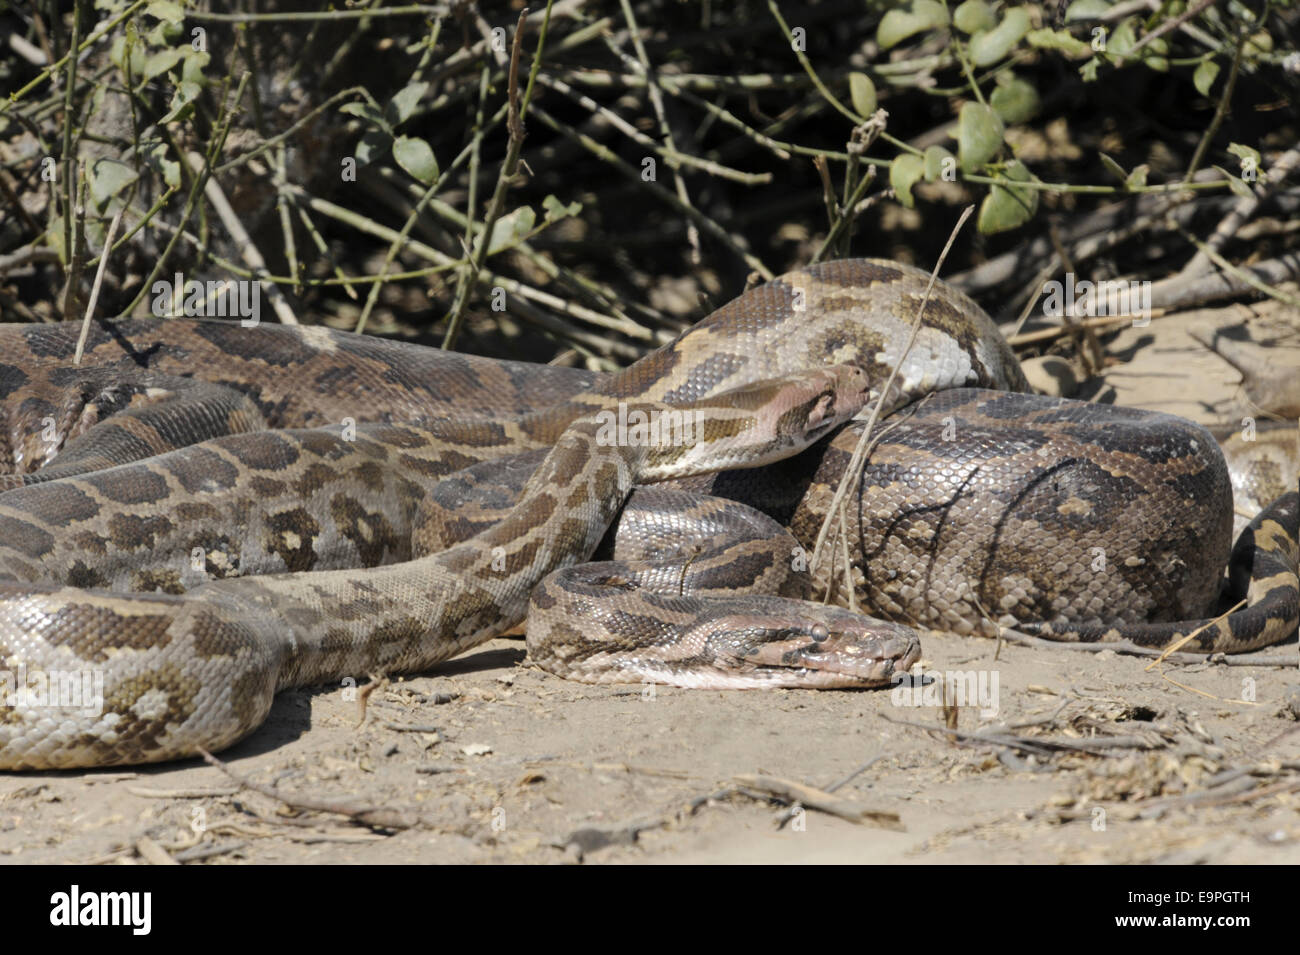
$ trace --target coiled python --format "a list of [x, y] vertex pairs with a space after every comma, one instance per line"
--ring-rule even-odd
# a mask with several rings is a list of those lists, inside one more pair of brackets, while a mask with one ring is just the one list
[[[1009, 348], [974, 302], [937, 283], [913, 347], [904, 350], [928, 277], [895, 263], [852, 259], [790, 273], [737, 299], [623, 372], [602, 379], [582, 372], [454, 355], [316, 329], [132, 320], [92, 328], [82, 367], [70, 366], [77, 328], [0, 326], [0, 401], [8, 474], [0, 492], [0, 661], [9, 672], [87, 673], [102, 678], [102, 707], [75, 709], [28, 697], [0, 710], [0, 769], [153, 762], [229, 745], [262, 722], [275, 691], [286, 686], [426, 668], [513, 626], [527, 613], [530, 658], [561, 675], [588, 680], [660, 680], [689, 685], [877, 685], [918, 658], [914, 624], [987, 630], [986, 615], [1071, 640], [1131, 635], [1152, 643], [1212, 608], [1226, 554], [1231, 502], [1222, 461], [1204, 430], [1173, 418], [1010, 394], [1028, 387]], [[585, 565], [634, 483], [778, 461], [830, 430], [881, 388], [899, 365], [884, 412], [911, 406], [872, 455], [848, 528], [861, 598], [894, 624], [790, 600], [808, 592], [802, 545], [856, 438], [850, 430], [783, 465], [701, 479], [685, 499], [633, 497], [619, 534], [636, 540], [631, 557], [661, 557], [695, 535], [704, 511], [730, 527], [724, 544], [687, 554], [686, 570], [645, 569], [614, 546], [616, 564]], [[1200, 649], [1249, 649], [1295, 633], [1295, 492], [1259, 517], [1242, 559], [1254, 574], [1254, 603], [1201, 635]], [[698, 496], [702, 479], [715, 494], [768, 502], [794, 536]], [[637, 420], [697, 414], [699, 431], [683, 443], [647, 442]], [[484, 489], [490, 519], [475, 522], [438, 498], [473, 483]], [[686, 589], [686, 577], [719, 567], [708, 602]], [[601, 437], [612, 419], [633, 429], [611, 443]], [[834, 572], [822, 571], [819, 587], [834, 591]], [[1048, 561], [1033, 548], [1055, 539]], [[734, 539], [737, 521], [758, 529]]]

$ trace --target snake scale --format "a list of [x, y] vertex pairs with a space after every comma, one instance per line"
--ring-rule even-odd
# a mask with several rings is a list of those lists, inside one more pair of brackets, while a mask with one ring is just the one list
[[[929, 276], [893, 262], [848, 259], [795, 271], [747, 292], [648, 356], [613, 376], [460, 355], [318, 329], [133, 319], [92, 326], [81, 366], [70, 361], [80, 329], [69, 325], [0, 327], [0, 552], [0, 661], [5, 673], [90, 673], [100, 681], [98, 705], [77, 708], [11, 692], [0, 714], [0, 769], [94, 766], [166, 760], [229, 745], [258, 727], [279, 688], [426, 669], [526, 620], [530, 660], [562, 676], [589, 681], [653, 681], [708, 686], [879, 686], [920, 657], [915, 626], [988, 633], [1001, 623], [1057, 639], [1133, 639], [1153, 646], [1190, 631], [1216, 607], [1231, 544], [1232, 498], [1227, 466], [1207, 431], [1173, 416], [1031, 396], [1015, 358], [989, 318], [963, 294], [936, 282], [911, 348], [908, 340]], [[1231, 557], [1251, 605], [1203, 629], [1194, 649], [1238, 651], [1270, 644], [1296, 632], [1297, 493], [1292, 489], [1255, 517]], [[806, 570], [805, 559], [863, 425], [835, 428], [879, 396], [895, 368], [875, 446], [849, 503], [846, 540], [856, 604], [882, 620], [803, 599], [817, 595], [845, 604], [843, 564]], [[669, 442], [635, 428], [646, 419], [680, 422], [684, 413], [699, 427]], [[609, 441], [611, 420], [632, 428]]]

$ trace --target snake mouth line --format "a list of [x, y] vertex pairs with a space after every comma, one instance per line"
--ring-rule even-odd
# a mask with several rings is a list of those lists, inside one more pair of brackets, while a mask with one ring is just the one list
[[894, 674], [908, 670], [920, 657], [919, 648], [902, 659], [878, 659], [852, 672], [808, 667], [778, 666], [758, 666], [740, 669], [702, 668], [685, 671], [664, 671], [648, 672], [642, 676], [642, 682], [663, 684], [690, 689], [745, 690], [799, 689], [818, 690], [863, 690], [891, 687]]
[[902, 627], [890, 632], [844, 641], [838, 637], [844, 644], [823, 649], [823, 643], [803, 640], [771, 641], [739, 652], [719, 653], [709, 662], [656, 660], [645, 657], [624, 661], [622, 665], [602, 672], [597, 667], [582, 673], [565, 674], [571, 679], [603, 683], [645, 682], [694, 689], [870, 689], [892, 686], [896, 674], [908, 672], [921, 657], [919, 637]]
[[[861, 690], [892, 686], [898, 674], [908, 672], [922, 657], [919, 636], [907, 627], [852, 615], [860, 627], [847, 635], [842, 630], [831, 637], [783, 634], [779, 640], [770, 633], [755, 640], [753, 631], [725, 629], [698, 640], [681, 656], [657, 656], [653, 647], [632, 655], [598, 651], [580, 660], [570, 659], [559, 670], [543, 662], [543, 668], [562, 673], [569, 680], [597, 684], [655, 684], [691, 689], [738, 690], [785, 689], [828, 689]], [[848, 612], [833, 608], [820, 608], [848, 618]]]
[[790, 688], [843, 689], [865, 689], [890, 685], [895, 675], [909, 671], [921, 658], [920, 641], [913, 635], [892, 635], [877, 641], [878, 646], [870, 649], [861, 644], [827, 654], [802, 652], [795, 657], [806, 665], [788, 666], [760, 665], [758, 669], [766, 675], [766, 679], [780, 682]]

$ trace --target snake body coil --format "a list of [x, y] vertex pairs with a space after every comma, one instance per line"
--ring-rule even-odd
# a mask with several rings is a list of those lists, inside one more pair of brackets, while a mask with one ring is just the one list
[[[877, 686], [918, 658], [915, 624], [973, 633], [1008, 621], [1059, 639], [1137, 638], [1158, 643], [1212, 609], [1226, 555], [1232, 503], [1222, 459], [1203, 430], [1174, 418], [1006, 393], [1028, 390], [1011, 350], [975, 303], [938, 282], [912, 348], [906, 346], [928, 277], [896, 263], [853, 259], [800, 270], [746, 293], [630, 368], [610, 376], [449, 354], [316, 329], [134, 320], [92, 328], [82, 367], [70, 365], [78, 328], [0, 326], [0, 446], [11, 472], [0, 476], [0, 663], [6, 673], [87, 674], [99, 682], [95, 705], [70, 706], [10, 682], [0, 716], [0, 769], [86, 766], [163, 760], [228, 745], [261, 723], [279, 687], [418, 670], [468, 649], [528, 616], [530, 658], [558, 674], [587, 681], [650, 680], [709, 686]], [[1260, 515], [1235, 559], [1253, 575], [1253, 605], [1201, 635], [1200, 649], [1246, 650], [1295, 633], [1295, 491]], [[792, 457], [876, 397], [898, 365], [883, 411], [895, 414], [867, 466], [848, 527], [859, 598], [891, 623], [801, 601], [815, 591], [845, 599], [833, 568], [810, 576], [800, 564], [858, 434], [850, 428]], [[669, 479], [691, 481], [691, 491], [636, 491], [613, 537], [611, 562], [586, 565], [635, 484]], [[674, 441], [636, 427], [650, 418], [675, 422]], [[776, 523], [724, 499], [766, 505]]]

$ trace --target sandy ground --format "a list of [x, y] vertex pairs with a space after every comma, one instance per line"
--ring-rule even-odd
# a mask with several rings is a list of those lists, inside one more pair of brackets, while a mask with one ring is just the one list
[[[520, 640], [497, 640], [429, 675], [384, 685], [369, 696], [361, 725], [356, 688], [298, 690], [279, 696], [268, 723], [246, 742], [220, 755], [231, 771], [259, 789], [241, 788], [221, 770], [197, 761], [127, 772], [13, 774], [0, 777], [0, 862], [21, 863], [177, 861], [235, 863], [566, 862], [1172, 862], [1300, 863], [1300, 725], [1285, 699], [1300, 684], [1295, 643], [1265, 653], [1287, 666], [1161, 663], [1113, 652], [1031, 648], [935, 634], [924, 639], [924, 671], [974, 673], [992, 695], [955, 708], [955, 735], [931, 693], [774, 691], [720, 692], [572, 685], [526, 666]], [[1239, 375], [1183, 333], [1190, 324], [1235, 322], [1250, 312], [1237, 308], [1127, 329], [1106, 350], [1122, 360], [1105, 375], [1119, 402], [1175, 412], [1209, 423], [1229, 417]], [[790, 812], [771, 798], [771, 790], [794, 784], [828, 790], [841, 782], [834, 795], [802, 794], [807, 807]]]

